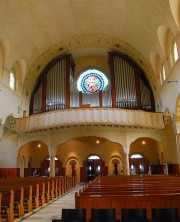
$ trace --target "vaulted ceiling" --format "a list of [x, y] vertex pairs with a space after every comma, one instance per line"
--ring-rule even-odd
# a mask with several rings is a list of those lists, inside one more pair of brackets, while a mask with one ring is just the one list
[[152, 86], [156, 88], [155, 84], [157, 77], [151, 66], [150, 53], [153, 51], [163, 56], [161, 48], [158, 39], [157, 31], [159, 26], [164, 25], [171, 27], [173, 34], [177, 30], [169, 5], [169, 0], [0, 0], [0, 37], [8, 40], [9, 44], [9, 57], [7, 66], [11, 68], [17, 59], [23, 59], [26, 64], [26, 73], [24, 81], [24, 86], [26, 90], [32, 88], [39, 74], [48, 62], [59, 55], [67, 52], [72, 54], [75, 59], [90, 56], [98, 56], [107, 57], [107, 52], [112, 51], [120, 51], [126, 53], [132, 58], [144, 69], [148, 76], [147, 77]]

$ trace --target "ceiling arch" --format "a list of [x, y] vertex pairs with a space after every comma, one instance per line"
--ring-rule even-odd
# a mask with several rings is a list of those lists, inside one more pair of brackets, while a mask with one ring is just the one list
[[1, 36], [5, 36], [9, 44], [9, 56], [7, 59], [7, 70], [10, 70], [18, 59], [23, 59], [26, 64], [26, 71], [23, 89], [22, 91], [30, 96], [38, 76], [42, 70], [53, 58], [66, 52], [71, 53], [75, 59], [79, 57], [97, 54], [95, 56], [107, 56], [107, 52], [113, 50], [125, 53], [137, 62], [142, 68], [146, 74], [155, 94], [159, 91], [159, 86], [151, 65], [150, 56], [150, 52], [153, 51], [162, 56], [162, 50], [158, 38], [157, 31], [159, 26], [166, 26], [172, 31], [173, 35], [178, 31], [178, 15], [175, 6], [179, 6], [179, 1], [175, 4], [170, 0], [153, 0], [149, 1], [145, 0], [91, 0], [78, 0], [74, 1], [68, 0], [40, 0], [36, 1], [30, 0], [26, 1], [6, 0], [0, 2], [0, 24]]
[[113, 51], [122, 52], [131, 57], [144, 71], [147, 75], [147, 78], [151, 85], [155, 93], [156, 86], [155, 83], [156, 83], [153, 69], [145, 58], [134, 48], [127, 43], [120, 40], [107, 35], [106, 36], [102, 35], [83, 35], [75, 37], [60, 42], [52, 46], [45, 51], [37, 58], [33, 64], [30, 69], [24, 85], [25, 93], [31, 94], [36, 81], [38, 77], [48, 63], [58, 56], [67, 53], [71, 53], [74, 59], [85, 57], [92, 56], [108, 57], [108, 52]]

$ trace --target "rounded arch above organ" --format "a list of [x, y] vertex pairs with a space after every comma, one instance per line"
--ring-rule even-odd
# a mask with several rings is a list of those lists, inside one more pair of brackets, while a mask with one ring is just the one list
[[155, 111], [155, 103], [153, 93], [150, 85], [143, 70], [130, 58], [126, 55], [114, 52], [110, 52], [108, 55], [109, 73], [103, 73], [102, 67], [93, 67], [95, 66], [88, 67], [84, 70], [85, 74], [80, 80], [76, 77], [74, 75], [75, 62], [70, 54], [62, 56], [60, 56], [49, 63], [40, 75], [31, 97], [30, 108], [30, 115], [49, 111], [73, 108], [89, 107], [110, 108], [136, 109], [150, 111]]

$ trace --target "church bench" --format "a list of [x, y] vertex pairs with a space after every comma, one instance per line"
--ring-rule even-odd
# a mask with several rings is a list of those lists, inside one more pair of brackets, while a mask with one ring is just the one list
[[[33, 182], [20, 180], [21, 181], [15, 180], [11, 180], [11, 182], [9, 181], [7, 182], [10, 182], [10, 185], [6, 184], [4, 185], [6, 188], [7, 189], [11, 187], [11, 189], [15, 190], [17, 186], [22, 186], [24, 190], [24, 194], [23, 201], [24, 211], [29, 212], [33, 211], [31, 210], [33, 209], [37, 209], [39, 206], [39, 184], [37, 182]], [[2, 186], [0, 184], [0, 191]]]
[[129, 195], [124, 194], [118, 195], [117, 194], [111, 195], [107, 194], [93, 195], [95, 194], [87, 195], [77, 195], [76, 193], [76, 199], [75, 204], [76, 202], [76, 208], [85, 208], [87, 213], [87, 220], [91, 219], [90, 218], [90, 212], [92, 208], [115, 208], [117, 212], [117, 218], [120, 219], [120, 210], [123, 208], [146, 208], [147, 210], [148, 215], [148, 219], [151, 219], [151, 209], [154, 208], [179, 208], [180, 210], [180, 194], [174, 193], [176, 194], [169, 194], [161, 192], [163, 193], [159, 194], [151, 194], [137, 195], [127, 194]]
[[[2, 204], [3, 202], [3, 212], [6, 212], [4, 211], [7, 207], [11, 206], [10, 200], [12, 199], [7, 196], [7, 195], [12, 189], [13, 191], [14, 198], [13, 196], [14, 204], [14, 217], [18, 218], [23, 216], [24, 214], [29, 212], [32, 211], [32, 190], [31, 186], [28, 185], [26, 188], [26, 186], [22, 186], [9, 184], [9, 185], [2, 186], [1, 184], [0, 189], [1, 193], [6, 192], [6, 198], [7, 199], [3, 199]], [[4, 196], [2, 197], [4, 198]]]
[[1, 215], [1, 220], [6, 220], [8, 222], [12, 222], [14, 219], [14, 190], [9, 190], [1, 189], [1, 195], [2, 193], [1, 202], [1, 212], [0, 217]]
[[[142, 177], [121, 176], [119, 177], [99, 177], [95, 179], [91, 182], [85, 187], [75, 194], [75, 202], [76, 208], [85, 208], [87, 211], [87, 220], [91, 219], [90, 218], [90, 212], [92, 208], [115, 208], [117, 212], [117, 218], [120, 219], [121, 215], [121, 208], [146, 208], [148, 215], [148, 219], [151, 219], [151, 209], [154, 208], [172, 208], [172, 207], [180, 209], [180, 178], [159, 177]], [[155, 179], [157, 178], [157, 182]], [[172, 179], [172, 181], [169, 180]]]
[[[18, 178], [4, 179], [0, 179], [0, 190], [2, 197], [2, 203], [4, 216], [6, 216], [8, 221], [12, 221], [12, 217], [22, 217], [26, 213], [30, 213], [33, 209], [37, 209], [39, 206], [43, 206], [47, 202], [52, 201], [60, 196], [62, 192], [62, 189], [67, 192], [68, 190], [72, 188], [73, 180], [72, 178], [61, 177], [53, 178], [45, 178]], [[13, 193], [13, 205], [10, 201], [12, 200], [11, 194]], [[13, 209], [14, 213], [10, 213]]]

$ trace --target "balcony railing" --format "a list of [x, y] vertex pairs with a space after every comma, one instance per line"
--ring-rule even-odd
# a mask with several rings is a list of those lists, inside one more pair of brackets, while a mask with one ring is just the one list
[[164, 128], [163, 113], [158, 113], [148, 112], [140, 110], [127, 110], [123, 109], [103, 108], [83, 108], [79, 109], [60, 110], [43, 113], [34, 115], [24, 118], [16, 119], [15, 130], [20, 133], [29, 132], [46, 129], [56, 127], [66, 126], [91, 125], [100, 125], [98, 126], [104, 125], [108, 126], [109, 125], [138, 127], [145, 128], [160, 129]]

